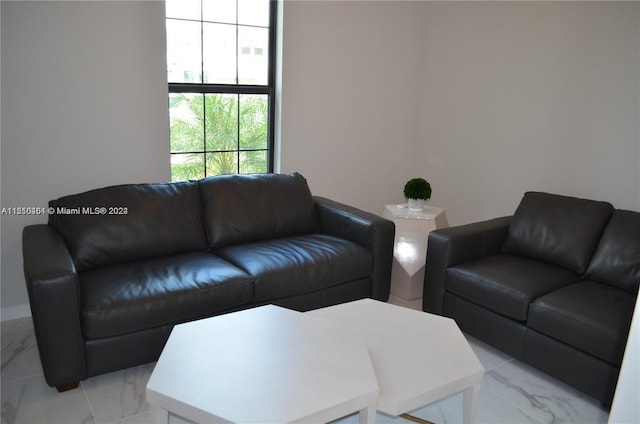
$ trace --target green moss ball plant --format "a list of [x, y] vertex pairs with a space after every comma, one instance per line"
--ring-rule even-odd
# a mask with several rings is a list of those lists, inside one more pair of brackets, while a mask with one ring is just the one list
[[405, 196], [409, 201], [409, 208], [413, 210], [420, 210], [424, 209], [426, 200], [430, 199], [432, 192], [431, 184], [423, 178], [411, 178], [405, 185], [403, 191]]

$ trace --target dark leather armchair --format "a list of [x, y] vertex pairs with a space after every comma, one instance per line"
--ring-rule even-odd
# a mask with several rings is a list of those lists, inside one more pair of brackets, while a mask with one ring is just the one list
[[490, 344], [607, 404], [612, 401], [640, 283], [640, 213], [615, 209], [609, 203], [544, 193], [530, 192], [525, 194], [514, 215], [430, 232], [424, 286], [423, 310], [454, 318], [462, 330]]

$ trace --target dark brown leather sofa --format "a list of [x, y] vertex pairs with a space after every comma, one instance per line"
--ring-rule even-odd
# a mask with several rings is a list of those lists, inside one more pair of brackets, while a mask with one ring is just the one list
[[307, 182], [300, 174], [227, 175], [186, 182], [111, 186], [50, 201], [49, 224], [26, 226], [23, 232], [24, 271], [38, 346], [46, 382], [60, 390], [76, 387], [79, 381], [100, 374], [157, 360], [174, 324], [270, 303], [300, 310], [307, 310], [366, 297], [387, 301], [389, 296], [394, 230], [393, 222], [337, 202], [311, 195]]
[[529, 191], [524, 196], [514, 215], [481, 222], [434, 231], [429, 236], [423, 300], [423, 310], [454, 318], [463, 331], [572, 386], [607, 404], [612, 402], [640, 283], [640, 212], [617, 210], [609, 203]]

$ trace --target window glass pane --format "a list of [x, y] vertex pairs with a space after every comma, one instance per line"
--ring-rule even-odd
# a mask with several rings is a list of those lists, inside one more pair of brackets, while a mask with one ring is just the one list
[[192, 94], [172, 93], [169, 97], [170, 131], [170, 138], [171, 152], [200, 152], [204, 151], [204, 121], [203, 117], [204, 110], [203, 106], [204, 102], [202, 94]]
[[206, 21], [213, 22], [236, 23], [236, 0], [203, 0], [203, 20]]
[[203, 62], [204, 72], [204, 83], [236, 84], [236, 27], [232, 25], [203, 23], [203, 41], [205, 46]]
[[267, 167], [267, 151], [241, 151], [240, 154], [240, 173], [246, 174], [253, 173], [264, 173], [268, 172]]
[[269, 52], [268, 45], [269, 33], [268, 29], [251, 27], [238, 27], [238, 84], [263, 85], [268, 85], [268, 62]]
[[238, 95], [234, 94], [207, 94], [205, 106], [206, 138], [206, 150], [236, 150], [238, 146]]
[[223, 174], [234, 174], [238, 172], [238, 152], [215, 152], [206, 154], [207, 176]]
[[201, 83], [201, 26], [200, 22], [181, 21], [168, 19], [166, 27], [167, 31], [167, 59], [168, 81], [180, 83], [184, 82], [191, 83]]
[[267, 27], [269, 26], [270, 4], [269, 0], [238, 0], [238, 24], [247, 25], [254, 25]]
[[166, 10], [166, 18], [172, 18], [199, 20], [201, 19], [201, 9], [200, 0], [166, 0], [165, 6]]
[[267, 144], [268, 106], [268, 95], [240, 95], [240, 149], [267, 149]]
[[204, 154], [171, 154], [171, 181], [180, 181], [192, 179], [200, 179], [205, 176], [204, 163]]

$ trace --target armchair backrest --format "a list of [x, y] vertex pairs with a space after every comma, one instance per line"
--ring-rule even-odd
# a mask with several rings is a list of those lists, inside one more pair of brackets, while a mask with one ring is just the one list
[[233, 244], [301, 234], [317, 232], [319, 227], [317, 208], [305, 178], [298, 173], [286, 174], [223, 175], [206, 178], [199, 181], [207, 237], [211, 247], [215, 248]]
[[580, 274], [584, 273], [601, 235], [614, 209], [610, 203], [539, 192], [527, 192], [516, 210], [503, 245], [503, 251], [533, 258], [556, 264]]
[[626, 210], [616, 210], [611, 217], [599, 241], [598, 245], [586, 271], [585, 278], [603, 282], [616, 286], [634, 293], [638, 292], [640, 281], [640, 213]]
[[55, 226], [64, 238], [78, 271], [130, 261], [150, 258], [177, 253], [207, 249], [197, 183], [188, 181], [162, 184], [132, 184], [107, 187], [64, 197], [52, 201], [48, 204], [57, 211], [49, 217], [49, 224]]

